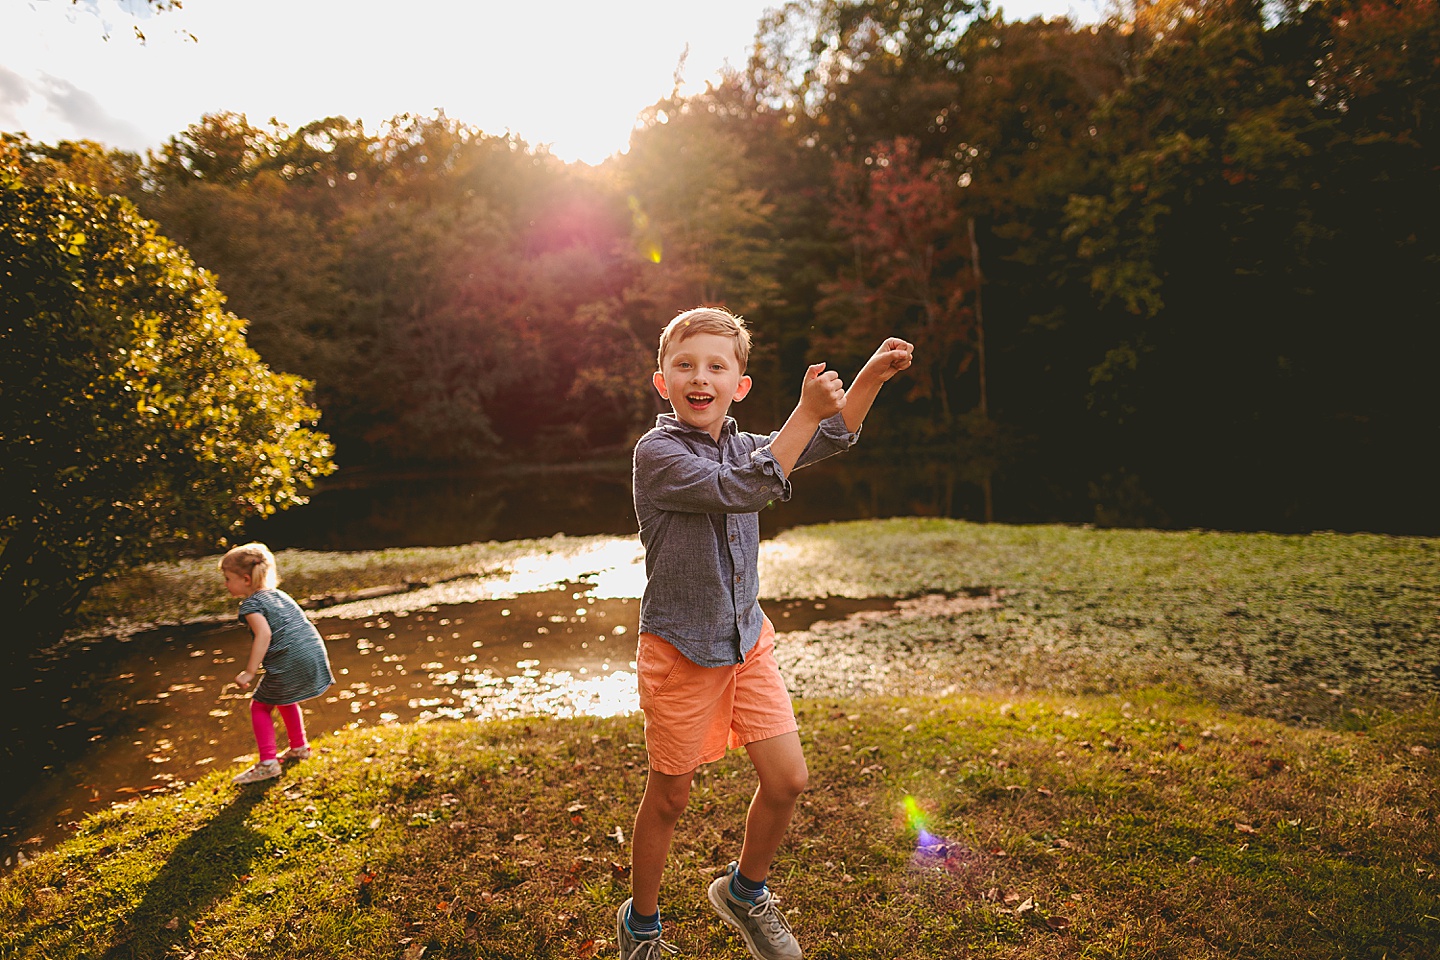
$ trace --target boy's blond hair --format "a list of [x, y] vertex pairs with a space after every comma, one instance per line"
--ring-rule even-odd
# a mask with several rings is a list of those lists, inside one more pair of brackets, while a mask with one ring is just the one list
[[244, 575], [255, 589], [275, 589], [279, 583], [277, 563], [271, 550], [264, 543], [252, 542], [232, 548], [224, 554], [219, 562], [219, 567], [222, 572], [232, 572]]
[[747, 367], [751, 343], [750, 333], [742, 317], [733, 314], [724, 308], [700, 307], [683, 312], [670, 321], [660, 335], [657, 357], [657, 369], [663, 370], [665, 357], [671, 348], [691, 336], [699, 334], [714, 334], [729, 337], [734, 341], [735, 352], [742, 374]]

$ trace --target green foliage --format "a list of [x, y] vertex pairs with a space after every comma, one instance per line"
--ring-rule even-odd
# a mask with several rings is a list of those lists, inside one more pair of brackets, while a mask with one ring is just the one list
[[244, 341], [244, 322], [227, 310], [213, 279], [126, 202], [62, 180], [43, 186], [25, 182], [9, 164], [0, 173], [0, 360], [0, 537], [0, 598], [14, 627], [6, 637], [7, 653], [26, 648], [37, 636], [56, 635], [89, 589], [111, 572], [156, 558], [179, 541], [213, 543], [251, 516], [263, 516], [303, 500], [303, 491], [331, 469], [329, 440], [312, 426], [319, 413], [305, 401], [306, 381], [270, 371]]
[[472, 462], [523, 449], [529, 457], [555, 455], [554, 440], [615, 445], [635, 424], [634, 387], [618, 395], [604, 367], [594, 373], [587, 350], [603, 339], [606, 359], [625, 362], [625, 344], [609, 344], [610, 318], [634, 256], [624, 241], [631, 219], [623, 201], [598, 180], [569, 174], [558, 161], [512, 137], [490, 136], [443, 116], [398, 116], [374, 133], [345, 118], [327, 118], [297, 129], [257, 129], [241, 115], [207, 116], [167, 143], [154, 165], [154, 189], [136, 197], [140, 205], [221, 276], [236, 308], [252, 319], [251, 340], [270, 364], [315, 378], [317, 398], [348, 464], [385, 460]]

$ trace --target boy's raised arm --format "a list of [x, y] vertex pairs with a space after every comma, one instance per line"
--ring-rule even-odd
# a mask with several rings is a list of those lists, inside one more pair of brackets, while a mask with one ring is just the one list
[[901, 339], [892, 337], [886, 339], [856, 376], [850, 388], [846, 393], [841, 410], [847, 429], [853, 433], [859, 430], [883, 384], [897, 373], [910, 367], [913, 361], [913, 345]]
[[825, 371], [826, 363], [811, 364], [805, 375], [800, 401], [770, 445], [771, 453], [784, 473], [788, 477], [823, 421], [841, 411], [847, 402], [843, 384], [835, 371]]

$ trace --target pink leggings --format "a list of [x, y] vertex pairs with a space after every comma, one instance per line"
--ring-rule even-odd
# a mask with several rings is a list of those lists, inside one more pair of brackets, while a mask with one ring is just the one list
[[276, 733], [271, 710], [278, 709], [285, 727], [290, 747], [294, 749], [305, 747], [307, 742], [299, 703], [280, 705], [265, 704], [252, 699], [250, 707], [252, 725], [261, 762], [277, 759]]

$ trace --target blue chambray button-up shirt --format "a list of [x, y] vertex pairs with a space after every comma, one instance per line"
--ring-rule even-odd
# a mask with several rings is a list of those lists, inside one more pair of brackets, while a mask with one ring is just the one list
[[[789, 500], [792, 487], [769, 447], [777, 434], [766, 436], [739, 431], [733, 418], [726, 417], [718, 444], [706, 431], [689, 426], [673, 414], [660, 414], [654, 427], [639, 440], [634, 451], [633, 490], [640, 537], [645, 551], [647, 582], [642, 600], [639, 628], [665, 639], [696, 665], [711, 667], [739, 664], [758, 641], [763, 621], [758, 599], [759, 510], [774, 500]], [[850, 448], [859, 436], [848, 430], [840, 413], [823, 422], [797, 462], [796, 469]]]

